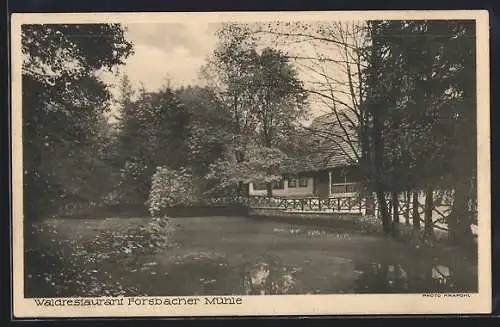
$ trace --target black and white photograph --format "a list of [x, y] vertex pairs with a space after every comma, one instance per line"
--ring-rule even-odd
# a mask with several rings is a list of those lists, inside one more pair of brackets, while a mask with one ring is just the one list
[[490, 227], [488, 27], [486, 13], [470, 11], [456, 13], [334, 13], [173, 13], [104, 15], [20, 14], [12, 20], [12, 106], [14, 295], [19, 316], [132, 315], [163, 315], [413, 313], [488, 312], [491, 306]]

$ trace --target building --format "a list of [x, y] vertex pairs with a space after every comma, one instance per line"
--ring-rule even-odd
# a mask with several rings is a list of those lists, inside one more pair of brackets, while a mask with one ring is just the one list
[[[335, 115], [326, 114], [315, 119], [308, 128], [311, 136], [311, 150], [305, 157], [290, 158], [282, 170], [282, 179], [273, 182], [273, 196], [284, 197], [327, 197], [352, 196], [359, 192], [361, 176], [356, 157], [356, 150], [357, 140], [353, 133], [347, 134], [347, 124], [341, 127]], [[265, 182], [254, 182], [249, 184], [249, 195], [267, 195], [267, 187]]]

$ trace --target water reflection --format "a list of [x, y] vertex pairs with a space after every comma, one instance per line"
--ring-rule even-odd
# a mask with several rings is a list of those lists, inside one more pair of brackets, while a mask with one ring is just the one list
[[356, 291], [373, 293], [371, 292], [381, 292], [385, 293], [390, 292], [397, 292], [408, 288], [408, 274], [399, 264], [393, 265], [378, 263], [372, 263], [368, 264], [362, 264], [357, 266], [356, 269], [362, 273], [356, 282]]
[[294, 288], [296, 284], [296, 273], [301, 269], [297, 267], [288, 267], [281, 264], [275, 260], [268, 262], [259, 262], [245, 268], [242, 281], [244, 294], [249, 295], [259, 295], [282, 294], [290, 293]]
[[454, 271], [448, 266], [441, 264], [436, 264], [425, 266], [413, 265], [406, 268], [397, 263], [372, 263], [368, 264], [363, 264], [357, 267], [362, 273], [356, 282], [354, 292], [371, 293], [417, 293], [452, 292], [477, 292], [477, 282], [470, 278], [461, 278], [460, 267]]
[[[424, 293], [447, 292], [477, 292], [477, 282], [473, 275], [461, 270], [460, 266], [435, 262], [424, 265], [417, 259], [413, 262], [359, 262], [334, 256], [324, 261], [310, 260], [292, 264], [277, 256], [255, 257], [244, 257], [240, 260], [231, 262], [224, 258], [210, 256], [202, 258], [185, 257], [168, 266], [154, 265], [146, 265], [148, 270], [140, 269], [128, 276], [122, 282], [141, 285], [141, 294], [153, 296], [158, 295], [166, 296], [215, 295], [259, 295], [304, 294], [381, 293]], [[149, 280], [147, 284], [140, 281]]]
[[[143, 291], [149, 295], [263, 295], [294, 294], [388, 293], [477, 292], [477, 281], [474, 276], [450, 264], [435, 263], [424, 265], [417, 259], [413, 262], [355, 262], [349, 259], [333, 258], [327, 262], [309, 261], [292, 265], [278, 257], [260, 257], [258, 258], [245, 258], [238, 262], [229, 262], [221, 258], [206, 258], [202, 260], [185, 260], [167, 268], [168, 272], [155, 274], [140, 271], [136, 272], [138, 280], [144, 280], [140, 275], [148, 273], [149, 287]], [[155, 266], [150, 269], [160, 268]]]
[[319, 271], [313, 267], [306, 269], [302, 267], [284, 265], [278, 258], [271, 258], [246, 266], [243, 276], [243, 294], [250, 295], [291, 294], [318, 293], [328, 294], [341, 293], [423, 293], [446, 292], [477, 292], [477, 281], [469, 274], [464, 274], [460, 271], [461, 267], [436, 263], [425, 265], [416, 261], [414, 264], [390, 262], [380, 263], [356, 263], [346, 259], [342, 261], [334, 260], [335, 264], [328, 269]]
[[[336, 258], [327, 266], [322, 263], [314, 262], [297, 265], [286, 265], [277, 257], [271, 258], [255, 258], [250, 262], [240, 262], [240, 265], [228, 265], [224, 263], [210, 261], [185, 263], [179, 266], [177, 271], [171, 271], [169, 291], [176, 290], [175, 294], [197, 295], [210, 294], [270, 295], [287, 294], [306, 294], [317, 293], [328, 294], [351, 293], [423, 293], [446, 292], [477, 292], [477, 282], [468, 275], [463, 276], [449, 266], [442, 264], [423, 265], [417, 262], [414, 264], [389, 262], [379, 263], [357, 263], [347, 259], [342, 260]], [[324, 268], [319, 269], [318, 263]]]

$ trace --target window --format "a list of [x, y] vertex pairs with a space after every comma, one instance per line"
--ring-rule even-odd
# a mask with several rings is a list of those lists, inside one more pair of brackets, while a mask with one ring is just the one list
[[253, 189], [256, 190], [265, 190], [266, 188], [266, 183], [264, 182], [257, 182], [253, 183]]
[[300, 177], [299, 182], [299, 187], [307, 187], [308, 185], [308, 178], [306, 177]]
[[288, 187], [291, 188], [296, 188], [297, 186], [297, 179], [294, 177], [290, 177], [290, 179], [288, 181]]
[[272, 182], [272, 188], [275, 189], [282, 189], [284, 188], [284, 184], [283, 180], [276, 181], [276, 180]]

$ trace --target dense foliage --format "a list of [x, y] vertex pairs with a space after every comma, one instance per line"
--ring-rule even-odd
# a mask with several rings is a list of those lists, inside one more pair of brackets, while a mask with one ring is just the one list
[[124, 37], [123, 30], [119, 24], [86, 24], [82, 25], [22, 25], [22, 51], [24, 60], [22, 70], [23, 95], [22, 99], [23, 121], [23, 155], [25, 217], [31, 218], [52, 213], [64, 204], [70, 202], [98, 202], [107, 189], [100, 187], [110, 174], [105, 155], [110, 145], [106, 142], [109, 130], [104, 114], [109, 108], [110, 93], [107, 87], [97, 76], [96, 72], [103, 70], [110, 70], [119, 65], [131, 54], [132, 46]]
[[[364, 108], [368, 122], [366, 129], [370, 137], [367, 142], [368, 154], [371, 165], [370, 176], [381, 203], [383, 191], [397, 194], [403, 190], [424, 189], [428, 197], [426, 218], [431, 216], [433, 190], [438, 188], [451, 189], [455, 191], [453, 211], [448, 218], [452, 241], [472, 239], [471, 216], [467, 209], [467, 202], [471, 195], [470, 183], [475, 174], [476, 154], [475, 53], [474, 24], [469, 22], [427, 21], [374, 21], [368, 25], [372, 41], [369, 51], [368, 67], [365, 72], [369, 91]], [[389, 226], [389, 216], [385, 212], [382, 216], [387, 230]], [[427, 232], [432, 233], [432, 225], [425, 223]], [[393, 196], [393, 206], [397, 205], [397, 196]], [[398, 224], [398, 219], [394, 217], [392, 222]]]

